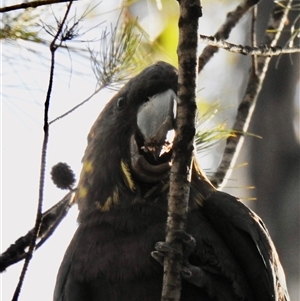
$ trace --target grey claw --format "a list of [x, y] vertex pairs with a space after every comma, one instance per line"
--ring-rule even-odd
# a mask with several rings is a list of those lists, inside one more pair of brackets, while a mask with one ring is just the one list
[[186, 267], [182, 267], [181, 273], [184, 279], [188, 279], [192, 277], [192, 272]]
[[155, 251], [151, 252], [152, 259], [153, 258], [162, 265], [164, 264], [164, 254], [158, 251]]

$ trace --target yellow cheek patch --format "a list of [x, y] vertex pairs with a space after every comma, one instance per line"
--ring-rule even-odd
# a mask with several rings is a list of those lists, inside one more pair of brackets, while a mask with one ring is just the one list
[[111, 203], [114, 205], [119, 205], [119, 194], [117, 186], [113, 192], [113, 195], [109, 198]]
[[200, 207], [203, 207], [204, 198], [203, 195], [199, 194], [196, 194], [196, 196], [194, 200]]
[[136, 190], [135, 189], [135, 184], [132, 178], [132, 176], [128, 166], [122, 159], [121, 161], [121, 167], [123, 178], [127, 187], [132, 191]]
[[86, 173], [91, 173], [93, 170], [93, 166], [91, 162], [92, 161], [87, 160], [85, 162], [84, 160], [82, 171]]
[[89, 192], [86, 190], [88, 189], [83, 186], [81, 186], [80, 188], [79, 186], [78, 193], [79, 198], [85, 198], [87, 196], [87, 192]]
[[132, 201], [132, 204], [145, 204], [146, 202], [144, 198], [139, 197], [135, 197]]
[[119, 193], [117, 188], [114, 189], [112, 196], [108, 197], [108, 198], [102, 206], [100, 203], [101, 202], [96, 202], [96, 205], [97, 209], [102, 210], [100, 211], [106, 212], [110, 210], [114, 205], [118, 205], [119, 203]]

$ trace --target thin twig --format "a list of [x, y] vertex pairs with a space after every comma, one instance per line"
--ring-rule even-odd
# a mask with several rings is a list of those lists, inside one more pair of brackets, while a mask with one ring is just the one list
[[68, 115], [83, 105], [87, 102], [94, 96], [98, 93], [104, 88], [107, 86], [103, 85], [101, 86], [87, 98], [77, 105], [73, 107], [73, 108], [61, 115], [50, 121], [49, 124], [50, 125], [55, 122]]
[[[135, 33], [135, 31], [137, 20], [126, 20], [126, 10], [122, 10], [115, 26], [116, 27], [111, 27], [111, 36], [107, 41], [108, 34], [106, 30], [103, 31], [101, 40], [102, 40], [100, 52], [95, 54], [92, 50], [90, 50], [92, 67], [99, 86], [90, 96], [68, 111], [52, 120], [49, 125], [68, 115], [83, 105], [103, 89], [109, 87], [116, 87], [124, 82], [128, 77], [128, 72], [136, 69], [136, 56], [138, 54], [141, 37]], [[125, 22], [122, 27], [120, 24], [121, 18], [125, 18]]]
[[[197, 34], [198, 24], [198, 20], [202, 15], [202, 10], [199, 0], [180, 0], [179, 32], [178, 55], [179, 68], [178, 75], [178, 100], [176, 122], [175, 130], [176, 132], [173, 150], [172, 164], [170, 178], [170, 186], [168, 204], [168, 212], [166, 242], [176, 250], [182, 253], [182, 240], [177, 236], [181, 231], [185, 230], [185, 224], [187, 216], [190, 187], [189, 183], [191, 160], [193, 149], [193, 141], [195, 132], [196, 94], [196, 77], [197, 55], [197, 46], [198, 38]], [[162, 296], [161, 301], [179, 301], [181, 292], [181, 276], [180, 272], [182, 263], [175, 254], [165, 255], [164, 264], [164, 272]]]
[[[223, 24], [219, 29], [214, 36], [216, 39], [221, 40], [225, 40], [228, 38], [231, 31], [236, 25], [239, 21], [249, 10], [250, 9], [260, 1], [258, 0], [245, 0], [240, 4], [238, 5], [234, 11], [228, 13], [225, 21]], [[218, 48], [214, 46], [206, 46], [203, 50], [201, 54], [198, 59], [198, 73], [202, 72], [201, 71], [208, 62], [218, 50]]]
[[[232, 167], [235, 163], [238, 154], [244, 140], [244, 136], [242, 133], [247, 131], [256, 103], [258, 95], [261, 89], [271, 57], [258, 56], [257, 59], [257, 72], [255, 73], [253, 68], [249, 79], [245, 94], [238, 108], [236, 119], [232, 128], [232, 135], [227, 140], [226, 145], [221, 162], [216, 171], [210, 180], [216, 186], [220, 188], [224, 187], [226, 180], [230, 175], [232, 171]], [[264, 42], [272, 47], [275, 46], [281, 34], [289, 11], [291, 7], [292, 0], [289, 0], [284, 10], [280, 6], [276, 5], [270, 18], [264, 41]]]
[[[35, 8], [41, 6], [55, 4], [59, 3], [63, 3], [72, 1], [73, 2], [72, 0], [46, 0], [42, 1], [37, 1], [25, 2], [18, 4], [10, 6], [8, 6], [0, 8], [0, 13], [8, 12], [11, 11], [15, 10], [31, 8]], [[77, 0], [73, 0], [75, 1]]]
[[[62, 31], [71, 7], [72, 5], [72, 0], [68, 5], [63, 19], [61, 23], [58, 28], [57, 32], [53, 40], [50, 45], [51, 58], [51, 62], [49, 80], [48, 89], [44, 106], [45, 106], [44, 113], [44, 138], [42, 148], [41, 165], [40, 174], [39, 189], [38, 208], [37, 206], [36, 220], [31, 242], [30, 243], [28, 252], [26, 256], [19, 280], [18, 284], [16, 288], [13, 296], [12, 301], [17, 301], [20, 293], [27, 269], [33, 253], [35, 246], [37, 237], [39, 232], [42, 219], [42, 212], [43, 196], [45, 176], [46, 162], [47, 148], [49, 135], [48, 112], [49, 114], [50, 100], [52, 91], [54, 74], [55, 58], [55, 51], [58, 49], [59, 45], [56, 45], [56, 40], [57, 41]], [[62, 42], [60, 40], [60, 45]]]
[[286, 54], [299, 53], [300, 51], [300, 46], [295, 46], [291, 48], [283, 48], [279, 46], [268, 46], [265, 44], [255, 47], [238, 45], [224, 41], [225, 40], [218, 40], [217, 38], [210, 36], [200, 35], [200, 40], [211, 46], [215, 46], [216, 47], [221, 48], [230, 52], [246, 55], [258, 56], [256, 55], [265, 56], [277, 56], [282, 54]]

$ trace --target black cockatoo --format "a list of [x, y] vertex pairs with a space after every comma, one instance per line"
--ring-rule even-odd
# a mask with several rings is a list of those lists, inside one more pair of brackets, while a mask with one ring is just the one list
[[[66, 252], [58, 273], [54, 296], [54, 301], [159, 301], [161, 297], [163, 269], [160, 263], [151, 256], [157, 242], [164, 241], [172, 150], [172, 140], [167, 135], [172, 131], [176, 114], [177, 70], [172, 66], [164, 62], [158, 62], [144, 70], [125, 85], [107, 104], [92, 127], [88, 137], [88, 143], [83, 160], [83, 166], [76, 194], [76, 198], [80, 211], [78, 219], [79, 226]], [[191, 272], [189, 277], [182, 277], [181, 301], [206, 301], [210, 300], [223, 301], [289, 301], [283, 270], [266, 227], [258, 216], [233, 196], [216, 190], [207, 179], [193, 157], [190, 197], [186, 231], [195, 239], [195, 247], [186, 257], [186, 266]]]

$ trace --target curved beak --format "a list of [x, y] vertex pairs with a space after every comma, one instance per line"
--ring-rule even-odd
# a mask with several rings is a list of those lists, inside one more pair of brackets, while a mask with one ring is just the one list
[[154, 157], [156, 159], [163, 153], [162, 149], [167, 145], [165, 144], [170, 144], [174, 141], [168, 141], [168, 134], [174, 127], [174, 121], [176, 116], [177, 100], [177, 96], [173, 90], [170, 89], [162, 93], [157, 94], [150, 98], [139, 110], [137, 116], [137, 124], [141, 134], [142, 134], [144, 141], [143, 151], [150, 152]]

